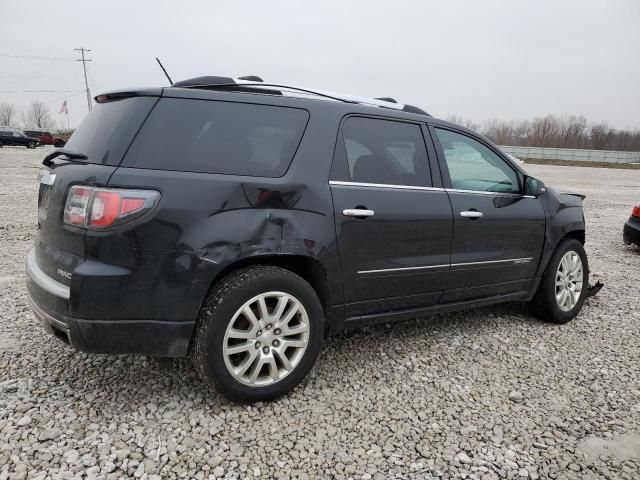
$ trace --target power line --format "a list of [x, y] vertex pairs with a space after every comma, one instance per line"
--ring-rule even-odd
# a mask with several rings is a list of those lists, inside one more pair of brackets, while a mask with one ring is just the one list
[[83, 89], [79, 91], [75, 91], [77, 92], [70, 95], [67, 95], [57, 98], [43, 102], [44, 103], [46, 104], [55, 102], [61, 100], [74, 97], [80, 95], [84, 93]]
[[22, 55], [6, 54], [0, 53], [0, 57], [17, 58], [27, 59], [40, 60], [50, 60], [69, 61], [73, 61], [77, 59], [72, 58], [56, 57], [36, 56], [26, 55]]
[[91, 98], [90, 91], [87, 78], [86, 63], [91, 61], [91, 59], [85, 59], [85, 52], [90, 52], [91, 50], [81, 47], [73, 50], [81, 52], [81, 59], [77, 59], [76, 61], [81, 61], [83, 65], [84, 78], [87, 98], [88, 110], [91, 111], [92, 109], [92, 103]]
[[32, 90], [0, 90], [0, 93], [54, 93], [73, 92], [80, 91], [78, 90], [53, 90], [46, 89], [37, 90], [39, 89], [34, 89]]

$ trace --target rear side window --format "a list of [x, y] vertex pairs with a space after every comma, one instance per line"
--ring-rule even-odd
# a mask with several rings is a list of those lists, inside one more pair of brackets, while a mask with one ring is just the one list
[[305, 110], [282, 107], [226, 102], [166, 98], [161, 100], [146, 122], [124, 161], [122, 166], [166, 170], [271, 177], [283, 176], [290, 164], [301, 139], [309, 117]]
[[67, 142], [65, 148], [87, 155], [86, 162], [113, 166], [118, 165], [135, 134], [156, 101], [158, 97], [132, 97], [95, 105], [93, 109], [85, 118]]
[[334, 179], [365, 183], [417, 186], [427, 186], [431, 185], [426, 149], [420, 127], [416, 124], [362, 117], [349, 117], [343, 122], [342, 133], [334, 163]]

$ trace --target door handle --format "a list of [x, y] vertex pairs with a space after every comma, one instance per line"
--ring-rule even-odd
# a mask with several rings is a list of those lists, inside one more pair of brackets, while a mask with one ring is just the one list
[[468, 211], [464, 211], [460, 212], [460, 216], [466, 218], [470, 218], [474, 219], [475, 218], [479, 218], [483, 217], [483, 213], [478, 211], [472, 210]]
[[356, 208], [352, 209], [344, 209], [343, 212], [344, 217], [345, 216], [362, 217], [369, 217], [374, 216], [375, 212], [372, 210], [360, 208]]

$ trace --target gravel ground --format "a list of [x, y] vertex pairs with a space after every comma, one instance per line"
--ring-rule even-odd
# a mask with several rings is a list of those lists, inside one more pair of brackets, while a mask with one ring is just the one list
[[516, 478], [640, 478], [640, 301], [640, 250], [621, 244], [621, 228], [634, 202], [640, 200], [640, 172], [633, 171], [533, 165], [526, 168], [549, 184], [587, 193], [588, 251], [593, 274], [606, 284], [598, 296], [588, 300], [580, 317], [566, 326], [549, 325], [532, 319], [522, 305], [512, 304], [357, 330], [329, 340], [320, 359], [307, 381], [287, 397], [273, 403], [241, 406], [228, 403], [199, 382], [185, 360], [166, 362], [139, 356], [101, 356], [78, 353], [42, 332], [27, 306], [22, 261], [34, 238], [36, 217], [36, 175], [43, 152], [4, 147], [0, 157], [0, 479], [153, 478], [458, 478], [481, 479]]

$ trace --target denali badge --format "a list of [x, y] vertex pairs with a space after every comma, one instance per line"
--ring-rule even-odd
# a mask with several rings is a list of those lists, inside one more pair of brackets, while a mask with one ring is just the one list
[[57, 269], [57, 274], [69, 280], [71, 280], [72, 276], [72, 274], [61, 269]]
[[520, 258], [522, 259], [517, 259], [513, 260], [513, 263], [516, 264], [521, 264], [530, 263], [532, 259], [530, 258]]

